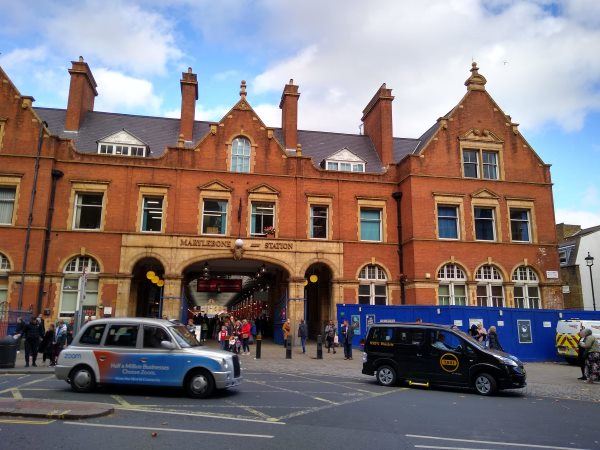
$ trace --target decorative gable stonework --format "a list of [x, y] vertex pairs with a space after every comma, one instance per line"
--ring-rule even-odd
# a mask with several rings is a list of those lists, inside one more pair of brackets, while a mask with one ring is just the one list
[[98, 141], [98, 154], [144, 157], [148, 155], [149, 151], [147, 144], [125, 129], [104, 137]]
[[249, 195], [250, 194], [261, 194], [274, 195], [279, 196], [280, 192], [278, 190], [271, 186], [267, 184], [261, 184], [257, 186], [248, 190]]
[[488, 189], [484, 188], [474, 192], [471, 195], [472, 198], [495, 199], [501, 198], [496, 194]]
[[491, 131], [486, 129], [477, 129], [473, 128], [458, 139], [461, 141], [469, 141], [481, 143], [482, 142], [496, 144], [501, 145], [505, 142]]
[[205, 191], [226, 192], [231, 192], [232, 190], [230, 187], [224, 184], [218, 180], [215, 180], [200, 186], [197, 188], [201, 191]]
[[326, 160], [331, 160], [347, 162], [365, 162], [364, 160], [356, 155], [346, 148], [343, 148], [326, 158]]
[[109, 135], [103, 138], [98, 141], [100, 143], [105, 143], [122, 144], [140, 146], [146, 146], [146, 143], [141, 140], [125, 129]]

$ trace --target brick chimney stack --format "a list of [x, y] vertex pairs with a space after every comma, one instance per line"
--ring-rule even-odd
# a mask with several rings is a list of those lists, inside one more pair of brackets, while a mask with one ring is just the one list
[[363, 111], [362, 121], [364, 125], [364, 133], [370, 137], [377, 151], [384, 166], [394, 163], [393, 150], [392, 104], [393, 99], [392, 90], [387, 88], [385, 82], [378, 90]]
[[65, 131], [78, 131], [84, 119], [85, 115], [88, 111], [93, 111], [95, 98], [98, 94], [96, 89], [97, 85], [89, 67], [80, 56], [78, 61], [72, 61], [72, 68], [68, 70], [71, 76], [66, 116], [65, 121]]
[[298, 126], [298, 101], [300, 94], [298, 91], [298, 85], [295, 85], [293, 79], [290, 79], [289, 83], [285, 85], [279, 106], [282, 111], [282, 127], [284, 146], [287, 149], [291, 149], [296, 150], [298, 142], [297, 132]]
[[192, 68], [190, 66], [187, 71], [182, 73], [182, 78], [180, 82], [182, 99], [181, 104], [180, 129], [180, 133], [185, 141], [193, 141], [193, 131], [195, 116], [195, 110], [196, 100], [198, 100], [198, 90], [197, 75], [192, 72]]

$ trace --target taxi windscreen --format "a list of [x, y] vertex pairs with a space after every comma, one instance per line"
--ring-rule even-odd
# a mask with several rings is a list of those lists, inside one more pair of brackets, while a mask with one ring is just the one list
[[194, 334], [192, 334], [184, 325], [175, 326], [171, 327], [173, 334], [179, 345], [183, 348], [187, 348], [201, 346], [201, 345], [196, 338]]

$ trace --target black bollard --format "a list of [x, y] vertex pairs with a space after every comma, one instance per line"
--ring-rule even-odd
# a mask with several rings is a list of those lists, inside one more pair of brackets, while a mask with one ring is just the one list
[[261, 351], [262, 339], [262, 335], [258, 334], [256, 338], [256, 355], [255, 359], [261, 359]]
[[317, 359], [323, 359], [322, 340], [322, 335], [318, 335], [317, 338]]
[[286, 353], [286, 359], [292, 359], [292, 348], [291, 339], [289, 339], [287, 340]]

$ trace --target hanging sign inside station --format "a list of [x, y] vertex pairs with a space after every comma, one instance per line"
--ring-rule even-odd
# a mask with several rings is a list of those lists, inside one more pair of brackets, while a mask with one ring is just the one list
[[217, 278], [208, 280], [202, 279], [197, 279], [197, 292], [241, 292], [242, 288], [242, 279], [221, 279]]

